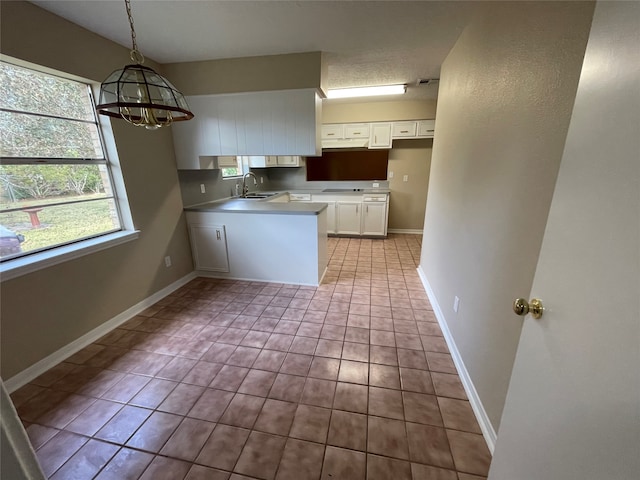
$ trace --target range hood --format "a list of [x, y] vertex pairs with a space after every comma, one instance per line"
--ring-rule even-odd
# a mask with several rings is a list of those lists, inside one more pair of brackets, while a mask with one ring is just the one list
[[368, 138], [354, 138], [350, 139], [322, 139], [322, 149], [333, 149], [356, 148], [365, 148], [368, 146], [369, 140]]

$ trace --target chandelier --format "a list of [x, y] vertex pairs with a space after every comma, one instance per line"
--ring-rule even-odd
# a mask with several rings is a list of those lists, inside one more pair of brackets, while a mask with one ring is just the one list
[[124, 0], [131, 30], [132, 46], [130, 57], [135, 64], [126, 65], [123, 69], [114, 71], [101, 85], [99, 103], [96, 107], [98, 113], [112, 117], [121, 118], [136, 126], [142, 126], [151, 130], [170, 125], [173, 122], [193, 119], [194, 115], [190, 110], [184, 96], [166, 79], [150, 68], [142, 65], [144, 61], [144, 57], [138, 49], [131, 10], [130, 0]]

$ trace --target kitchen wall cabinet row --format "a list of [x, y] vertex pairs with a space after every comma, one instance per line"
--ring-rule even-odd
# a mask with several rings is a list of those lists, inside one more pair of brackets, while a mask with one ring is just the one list
[[434, 134], [435, 119], [428, 120], [417, 120], [393, 122], [358, 123], [336, 124], [326, 124], [322, 125], [321, 137], [325, 147], [331, 147], [331, 142], [342, 140], [368, 139], [368, 148], [391, 148], [393, 139], [426, 138], [433, 138]]
[[297, 167], [302, 166], [304, 162], [301, 157], [296, 155], [281, 155], [277, 156], [273, 155], [264, 155], [260, 156], [247, 156], [247, 162], [250, 168], [256, 168], [288, 167]]
[[193, 120], [173, 124], [172, 129], [178, 169], [196, 169], [209, 168], [210, 163], [200, 161], [200, 156], [263, 155], [273, 155], [290, 156], [298, 155], [311, 156], [319, 155], [321, 151], [320, 131], [321, 117], [321, 100], [315, 89], [258, 92], [224, 95], [202, 95], [186, 97], [190, 107], [195, 115]]
[[369, 194], [359, 195], [355, 194], [341, 195], [319, 193], [317, 194], [290, 194], [290, 201], [307, 201], [327, 203], [327, 233], [334, 235], [367, 236], [386, 236], [388, 223], [388, 194]]

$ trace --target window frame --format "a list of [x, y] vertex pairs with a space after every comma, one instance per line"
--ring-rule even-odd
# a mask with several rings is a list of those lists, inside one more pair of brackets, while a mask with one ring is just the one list
[[[240, 173], [236, 175], [232, 175], [224, 176], [224, 170], [232, 167], [220, 167], [221, 177], [223, 180], [232, 179], [238, 179], [243, 177], [245, 173], [245, 164], [242, 156], [236, 154], [236, 158], [237, 168]], [[247, 172], [248, 170], [248, 164], [247, 166]]]
[[[137, 239], [140, 233], [134, 225], [110, 119], [97, 114], [94, 107], [94, 115], [103, 154], [105, 160], [82, 160], [78, 159], [50, 160], [41, 164], [105, 164], [113, 195], [112, 199], [118, 212], [121, 228], [90, 236], [86, 238], [82, 238], [0, 262], [0, 283], [42, 269]], [[88, 86], [93, 107], [100, 89], [100, 83], [89, 79], [70, 74], [5, 55], [0, 54], [0, 61], [48, 75], [82, 83]], [[34, 164], [33, 160], [12, 159], [12, 164]]]

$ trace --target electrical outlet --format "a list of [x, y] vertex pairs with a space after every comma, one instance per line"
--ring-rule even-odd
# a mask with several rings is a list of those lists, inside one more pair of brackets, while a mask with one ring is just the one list
[[377, 182], [373, 182], [372, 187], [373, 188], [379, 188], [380, 184]]
[[459, 308], [460, 301], [459, 297], [455, 296], [454, 298], [453, 309], [455, 313], [457, 313]]
[[171, 257], [170, 256], [166, 256], [164, 259], [166, 268], [167, 267], [171, 267], [172, 263], [171, 261]]
[[404, 175], [403, 178], [403, 182], [408, 182], [408, 175]]
[[206, 191], [205, 184], [201, 184], [200, 186], [200, 190], [202, 194], [206, 193]]
[[389, 171], [388, 178], [390, 179], [394, 178], [394, 173], [393, 171]]

